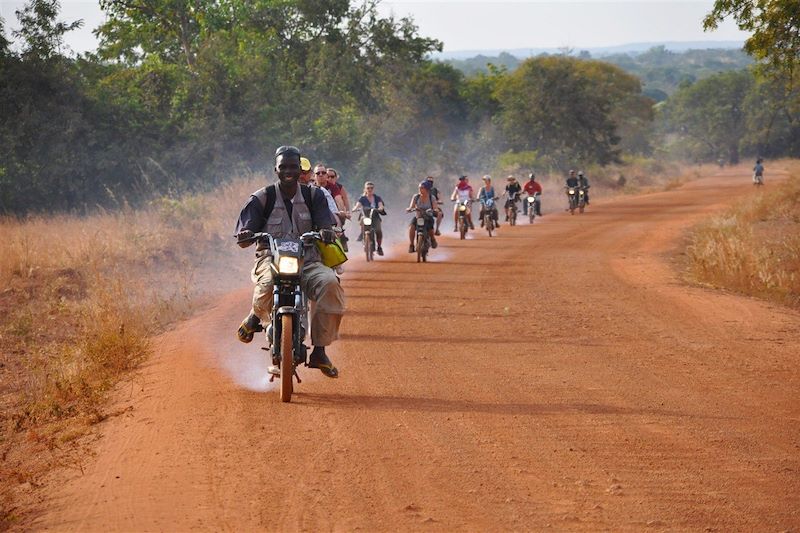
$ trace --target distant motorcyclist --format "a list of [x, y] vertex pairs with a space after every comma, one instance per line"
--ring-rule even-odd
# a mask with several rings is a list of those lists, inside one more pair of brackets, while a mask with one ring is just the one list
[[522, 186], [518, 182], [515, 177], [511, 175], [507, 177], [507, 183], [503, 195], [507, 198], [504, 206], [505, 214], [505, 220], [509, 221], [512, 205], [519, 201], [522, 190]]
[[[489, 175], [484, 175], [482, 179], [484, 184], [480, 189], [478, 195], [478, 199], [481, 203], [480, 218], [480, 224], [482, 228], [484, 225], [484, 216], [488, 201], [491, 200], [497, 201], [498, 197], [493, 186]], [[497, 209], [496, 205], [492, 205], [490, 215], [496, 227], [500, 226]]]
[[583, 171], [578, 171], [578, 186], [584, 190], [584, 194], [585, 204], [589, 206], [589, 189], [590, 187], [588, 178], [585, 175]]
[[[304, 233], [318, 229], [324, 242], [332, 243], [335, 239], [329, 210], [325, 197], [314, 188], [299, 184], [301, 169], [301, 155], [298, 148], [291, 146], [282, 146], [276, 150], [274, 167], [279, 182], [262, 188], [252, 194], [240, 214], [236, 226], [236, 234], [240, 247], [251, 246], [253, 233], [266, 232], [277, 238], [297, 238]], [[314, 347], [309, 359], [309, 366], [320, 369], [327, 377], [337, 377], [338, 373], [325, 352], [325, 348], [338, 338], [339, 326], [345, 310], [344, 292], [333, 270], [324, 265], [316, 248], [312, 246], [306, 250], [301, 280], [306, 295], [316, 303], [311, 318], [311, 339]], [[240, 341], [247, 343], [251, 342], [255, 333], [261, 329], [261, 323], [269, 322], [273, 305], [273, 288], [269, 250], [259, 246], [256, 252], [256, 261], [250, 277], [255, 284], [252, 302], [252, 310], [238, 328], [237, 335]]]
[[469, 179], [465, 174], [459, 177], [458, 183], [451, 195], [451, 200], [457, 202], [454, 208], [453, 214], [454, 216], [454, 232], [459, 232], [458, 223], [458, 203], [464, 203], [467, 209], [466, 216], [470, 229], [474, 229], [471, 212], [471, 202], [475, 200], [474, 190], [469, 183]]
[[432, 176], [428, 176], [425, 181], [429, 182], [431, 186], [431, 196], [436, 200], [439, 207], [436, 213], [436, 218], [435, 235], [438, 236], [440, 235], [440, 226], [444, 216], [442, 206], [439, 190], [434, 186], [434, 179]]
[[[384, 203], [381, 197], [374, 193], [374, 183], [370, 181], [365, 182], [363, 195], [357, 200], [363, 211], [365, 217], [368, 215], [370, 209], [376, 209], [372, 218], [372, 226], [375, 230], [376, 246], [376, 253], [381, 256], [385, 255], [382, 249], [382, 238], [383, 236], [381, 224], [381, 215], [386, 215]], [[359, 234], [358, 241], [363, 241], [363, 234]]]
[[[534, 196], [536, 194], [542, 194], [542, 188], [540, 184], [535, 181], [535, 174], [530, 172], [529, 177], [529, 181], [526, 182], [523, 187], [524, 192], [530, 196]], [[541, 201], [539, 200], [535, 205], [537, 212], [535, 212], [535, 215], [542, 216], [541, 211]], [[528, 207], [528, 203], [523, 201], [523, 211], [524, 215], [527, 215]]]
[[[425, 220], [425, 226], [430, 238], [431, 248], [437, 248], [438, 244], [435, 238], [434, 229], [433, 216], [425, 216], [426, 211], [430, 210], [435, 213], [439, 203], [430, 195], [431, 185], [429, 181], [421, 181], [418, 187], [418, 193], [412, 196], [410, 204], [407, 210], [408, 212], [421, 211]], [[417, 217], [416, 213], [409, 224], [409, 253], [415, 253], [415, 245], [416, 221]]]
[[753, 179], [754, 183], [763, 184], [764, 167], [762, 163], [763, 160], [760, 158], [758, 158], [755, 165], [753, 169], [754, 173]]

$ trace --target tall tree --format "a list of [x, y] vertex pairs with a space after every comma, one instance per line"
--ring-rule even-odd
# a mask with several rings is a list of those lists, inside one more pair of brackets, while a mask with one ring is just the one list
[[23, 52], [25, 56], [46, 60], [62, 53], [64, 35], [68, 32], [82, 27], [83, 21], [79, 20], [68, 23], [57, 21], [61, 3], [57, 0], [30, 0], [22, 10], [15, 11], [21, 27], [13, 32], [14, 36], [22, 39], [24, 43]]
[[536, 151], [547, 156], [556, 167], [566, 167], [576, 162], [607, 164], [618, 158], [619, 128], [627, 113], [638, 108], [628, 104], [642, 97], [639, 80], [615, 66], [597, 61], [587, 61], [565, 56], [552, 56], [527, 60], [498, 84], [495, 95], [501, 108], [499, 118], [511, 148], [518, 151]]
[[703, 25], [706, 30], [716, 29], [719, 23], [731, 15], [741, 29], [752, 33], [745, 43], [745, 50], [756, 59], [764, 62], [776, 71], [793, 71], [800, 57], [800, 3], [796, 0], [715, 0], [713, 10], [704, 18]]
[[715, 160], [720, 157], [724, 157], [732, 164], [738, 163], [740, 155], [740, 145], [747, 131], [745, 99], [754, 84], [754, 78], [749, 71], [723, 73], [685, 86], [666, 101], [663, 111], [668, 131], [678, 134], [690, 155], [701, 160]]

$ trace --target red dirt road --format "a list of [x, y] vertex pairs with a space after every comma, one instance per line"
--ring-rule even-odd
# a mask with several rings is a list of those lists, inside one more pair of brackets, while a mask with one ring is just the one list
[[[342, 377], [331, 381], [306, 368], [292, 404], [280, 404], [276, 390], [263, 391], [261, 350], [236, 342], [233, 329], [247, 308], [249, 289], [225, 296], [216, 306], [157, 340], [157, 353], [134, 384], [119, 393], [119, 405], [131, 410], [104, 423], [96, 455], [81, 474], [71, 473], [57, 484], [30, 526], [35, 529], [84, 531], [287, 530], [589, 530], [779, 531], [800, 529], [800, 313], [755, 300], [682, 285], [670, 258], [679, 247], [682, 231], [696, 220], [752, 191], [745, 174], [704, 179], [670, 192], [598, 202], [585, 215], [551, 214], [530, 226], [502, 227], [494, 239], [479, 230], [471, 240], [444, 239], [429, 264], [419, 265], [400, 248], [370, 265], [352, 260], [344, 277], [349, 309], [341, 340], [332, 351]], [[563, 200], [552, 194], [545, 198], [551, 209]]]

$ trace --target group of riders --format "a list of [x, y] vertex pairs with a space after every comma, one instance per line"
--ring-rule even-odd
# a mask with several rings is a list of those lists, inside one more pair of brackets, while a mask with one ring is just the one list
[[[237, 334], [240, 341], [247, 343], [270, 322], [273, 308], [274, 269], [271, 265], [271, 250], [255, 237], [267, 233], [276, 239], [297, 239], [313, 230], [317, 233], [319, 241], [327, 244], [340, 243], [346, 252], [348, 240], [342, 229], [356, 211], [363, 217], [368, 213], [375, 236], [375, 253], [383, 256], [381, 216], [386, 214], [383, 199], [375, 193], [375, 184], [368, 180], [352, 210], [347, 192], [339, 182], [339, 172], [322, 164], [314, 165], [294, 146], [281, 146], [275, 153], [275, 172], [279, 182], [267, 186], [250, 195], [237, 220], [235, 236], [240, 247], [245, 248], [257, 242], [255, 263], [251, 272], [251, 279], [255, 285], [251, 311], [238, 327]], [[338, 338], [340, 323], [345, 310], [345, 299], [338, 275], [342, 271], [324, 265], [319, 250], [306, 244], [299, 284], [306, 297], [314, 303], [310, 325], [313, 348], [306, 363], [310, 367], [320, 369], [324, 375], [333, 378], [338, 377], [338, 371], [324, 349]], [[449, 200], [457, 203], [454, 209], [454, 231], [458, 231], [459, 206], [465, 206], [469, 228], [474, 229], [471, 213], [471, 204], [476, 201], [480, 204], [480, 221], [482, 226], [486, 217], [500, 226], [496, 204], [505, 197], [505, 218], [506, 222], [523, 194], [537, 198], [537, 202], [523, 202], [524, 214], [533, 209], [538, 217], [542, 215], [540, 197], [543, 189], [531, 172], [527, 182], [520, 184], [514, 176], [509, 176], [503, 192], [498, 194], [489, 175], [482, 176], [483, 184], [476, 194], [469, 182], [468, 176], [460, 176]], [[421, 182], [406, 211], [416, 213], [409, 227], [409, 252], [415, 252], [415, 233], [422, 216], [431, 248], [436, 248], [443, 218], [442, 197], [434, 184], [434, 178], [430, 176]], [[588, 192], [589, 185], [584, 173], [572, 170], [566, 181], [566, 188], [582, 187]]]

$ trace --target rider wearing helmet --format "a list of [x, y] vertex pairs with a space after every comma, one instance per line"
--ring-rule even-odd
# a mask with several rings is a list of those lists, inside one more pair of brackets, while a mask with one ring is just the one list
[[436, 212], [436, 220], [435, 235], [438, 236], [440, 235], [440, 226], [443, 219], [443, 211], [441, 208], [441, 202], [440, 195], [438, 189], [434, 185], [434, 178], [431, 176], [429, 176], [425, 179], [431, 184], [431, 195], [437, 202], [439, 206]]
[[[478, 195], [478, 199], [481, 203], [481, 209], [479, 214], [481, 227], [484, 227], [484, 218], [483, 220], [487, 200], [497, 200], [498, 197], [491, 182], [491, 177], [488, 175], [484, 175], [482, 179], [484, 184], [480, 189]], [[496, 205], [491, 206], [491, 215], [496, 227], [500, 226]]]
[[589, 191], [588, 193], [590, 187], [589, 183], [588, 178], [586, 178], [583, 171], [578, 171], [578, 186], [584, 190], [584, 196], [586, 205], [589, 205]]
[[[535, 181], [535, 174], [530, 172], [529, 177], [529, 181], [524, 184], [523, 189], [525, 193], [529, 196], [533, 196], [538, 193], [538, 194], [542, 194], [542, 188], [540, 184]], [[527, 216], [528, 203], [523, 201], [523, 213]], [[538, 211], [541, 211], [540, 201], [535, 204]], [[541, 217], [541, 212], [537, 212], [536, 215]]]
[[507, 184], [503, 194], [506, 198], [504, 209], [505, 211], [505, 220], [508, 221], [510, 217], [511, 208], [514, 203], [518, 202], [522, 189], [521, 185], [519, 184], [514, 176], [510, 175], [507, 178]]
[[[431, 194], [431, 184], [427, 181], [421, 181], [418, 187], [418, 193], [412, 196], [410, 204], [406, 211], [409, 212], [421, 210], [425, 221], [425, 227], [428, 232], [430, 239], [432, 248], [436, 248], [438, 244], [435, 238], [434, 231], [433, 216], [426, 214], [427, 210], [431, 210], [434, 214], [439, 204]], [[409, 253], [414, 253], [416, 250], [414, 241], [417, 215], [412, 218], [409, 227]]]
[[458, 203], [464, 203], [466, 206], [466, 216], [470, 229], [474, 229], [471, 213], [471, 202], [475, 200], [474, 191], [466, 175], [460, 176], [457, 184], [451, 196], [452, 201], [457, 202], [454, 208], [453, 214], [454, 216], [454, 232], [458, 232]]

